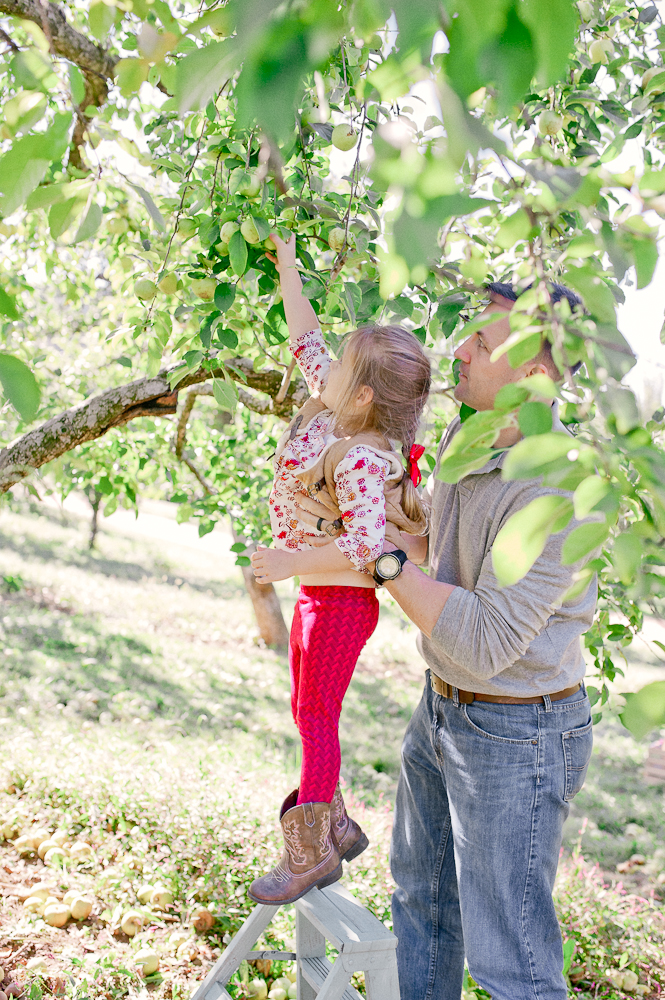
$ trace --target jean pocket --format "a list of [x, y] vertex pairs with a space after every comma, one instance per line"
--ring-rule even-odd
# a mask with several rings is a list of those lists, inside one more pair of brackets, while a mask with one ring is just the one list
[[564, 799], [569, 802], [581, 789], [584, 783], [593, 747], [592, 721], [585, 726], [562, 733], [562, 737], [565, 767], [565, 784]]
[[537, 744], [539, 734], [537, 718], [532, 713], [528, 716], [520, 714], [506, 712], [502, 705], [503, 711], [497, 711], [494, 706], [490, 707], [485, 703], [475, 702], [471, 704], [461, 706], [464, 715], [472, 730], [478, 735], [486, 739], [505, 744], [514, 744], [524, 746]]

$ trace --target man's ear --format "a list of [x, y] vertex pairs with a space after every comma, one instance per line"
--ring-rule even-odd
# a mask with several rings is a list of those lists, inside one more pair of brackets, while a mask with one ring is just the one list
[[532, 361], [525, 366], [524, 374], [524, 378], [530, 377], [537, 374], [543, 374], [550, 377], [547, 366], [541, 362], [534, 362]]
[[358, 393], [356, 397], [356, 405], [359, 407], [367, 407], [372, 403], [374, 395], [372, 388], [366, 385], [363, 385]]

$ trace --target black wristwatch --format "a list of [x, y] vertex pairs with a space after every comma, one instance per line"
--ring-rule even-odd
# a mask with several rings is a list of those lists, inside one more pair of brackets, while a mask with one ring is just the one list
[[404, 565], [408, 558], [406, 553], [402, 550], [397, 549], [393, 551], [383, 553], [375, 560], [375, 568], [373, 576], [378, 586], [382, 586], [385, 582], [395, 580], [401, 573]]

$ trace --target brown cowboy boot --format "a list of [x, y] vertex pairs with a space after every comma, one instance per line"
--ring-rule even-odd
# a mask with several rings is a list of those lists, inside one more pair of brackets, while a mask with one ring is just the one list
[[340, 788], [338, 784], [330, 808], [332, 833], [341, 859], [349, 862], [361, 854], [369, 845], [368, 838], [358, 824], [348, 816]]
[[279, 905], [293, 902], [315, 887], [322, 888], [338, 880], [342, 874], [342, 866], [336, 845], [331, 834], [330, 807], [329, 803], [304, 803], [299, 805], [291, 804], [297, 796], [297, 790], [285, 799], [280, 815], [285, 849], [279, 864], [266, 875], [254, 880], [249, 889], [249, 895], [255, 902], [268, 905]]
[[[369, 845], [368, 839], [361, 827], [352, 819], [348, 816], [342, 794], [338, 784], [332, 801], [330, 805], [331, 827], [332, 836], [340, 856], [340, 860], [350, 862], [362, 853]], [[299, 791], [297, 787], [287, 796], [282, 805], [280, 813], [280, 820], [286, 811], [296, 804]]]

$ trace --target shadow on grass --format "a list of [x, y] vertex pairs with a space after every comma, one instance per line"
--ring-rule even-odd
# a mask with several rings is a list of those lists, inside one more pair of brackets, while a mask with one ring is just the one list
[[[181, 572], [165, 572], [167, 566], [159, 561], [159, 557], [153, 559], [152, 566], [131, 561], [109, 558], [96, 551], [72, 546], [58, 540], [45, 541], [29, 535], [12, 536], [0, 530], [0, 548], [14, 552], [22, 558], [54, 563], [67, 567], [74, 567], [82, 571], [120, 580], [132, 582], [152, 581], [174, 586], [176, 580], [185, 581], [194, 590], [201, 593], [211, 592], [213, 596], [223, 600], [234, 598], [244, 593], [243, 587], [231, 581], [208, 580], [188, 577]], [[62, 526], [62, 520], [51, 514], [47, 519]]]

